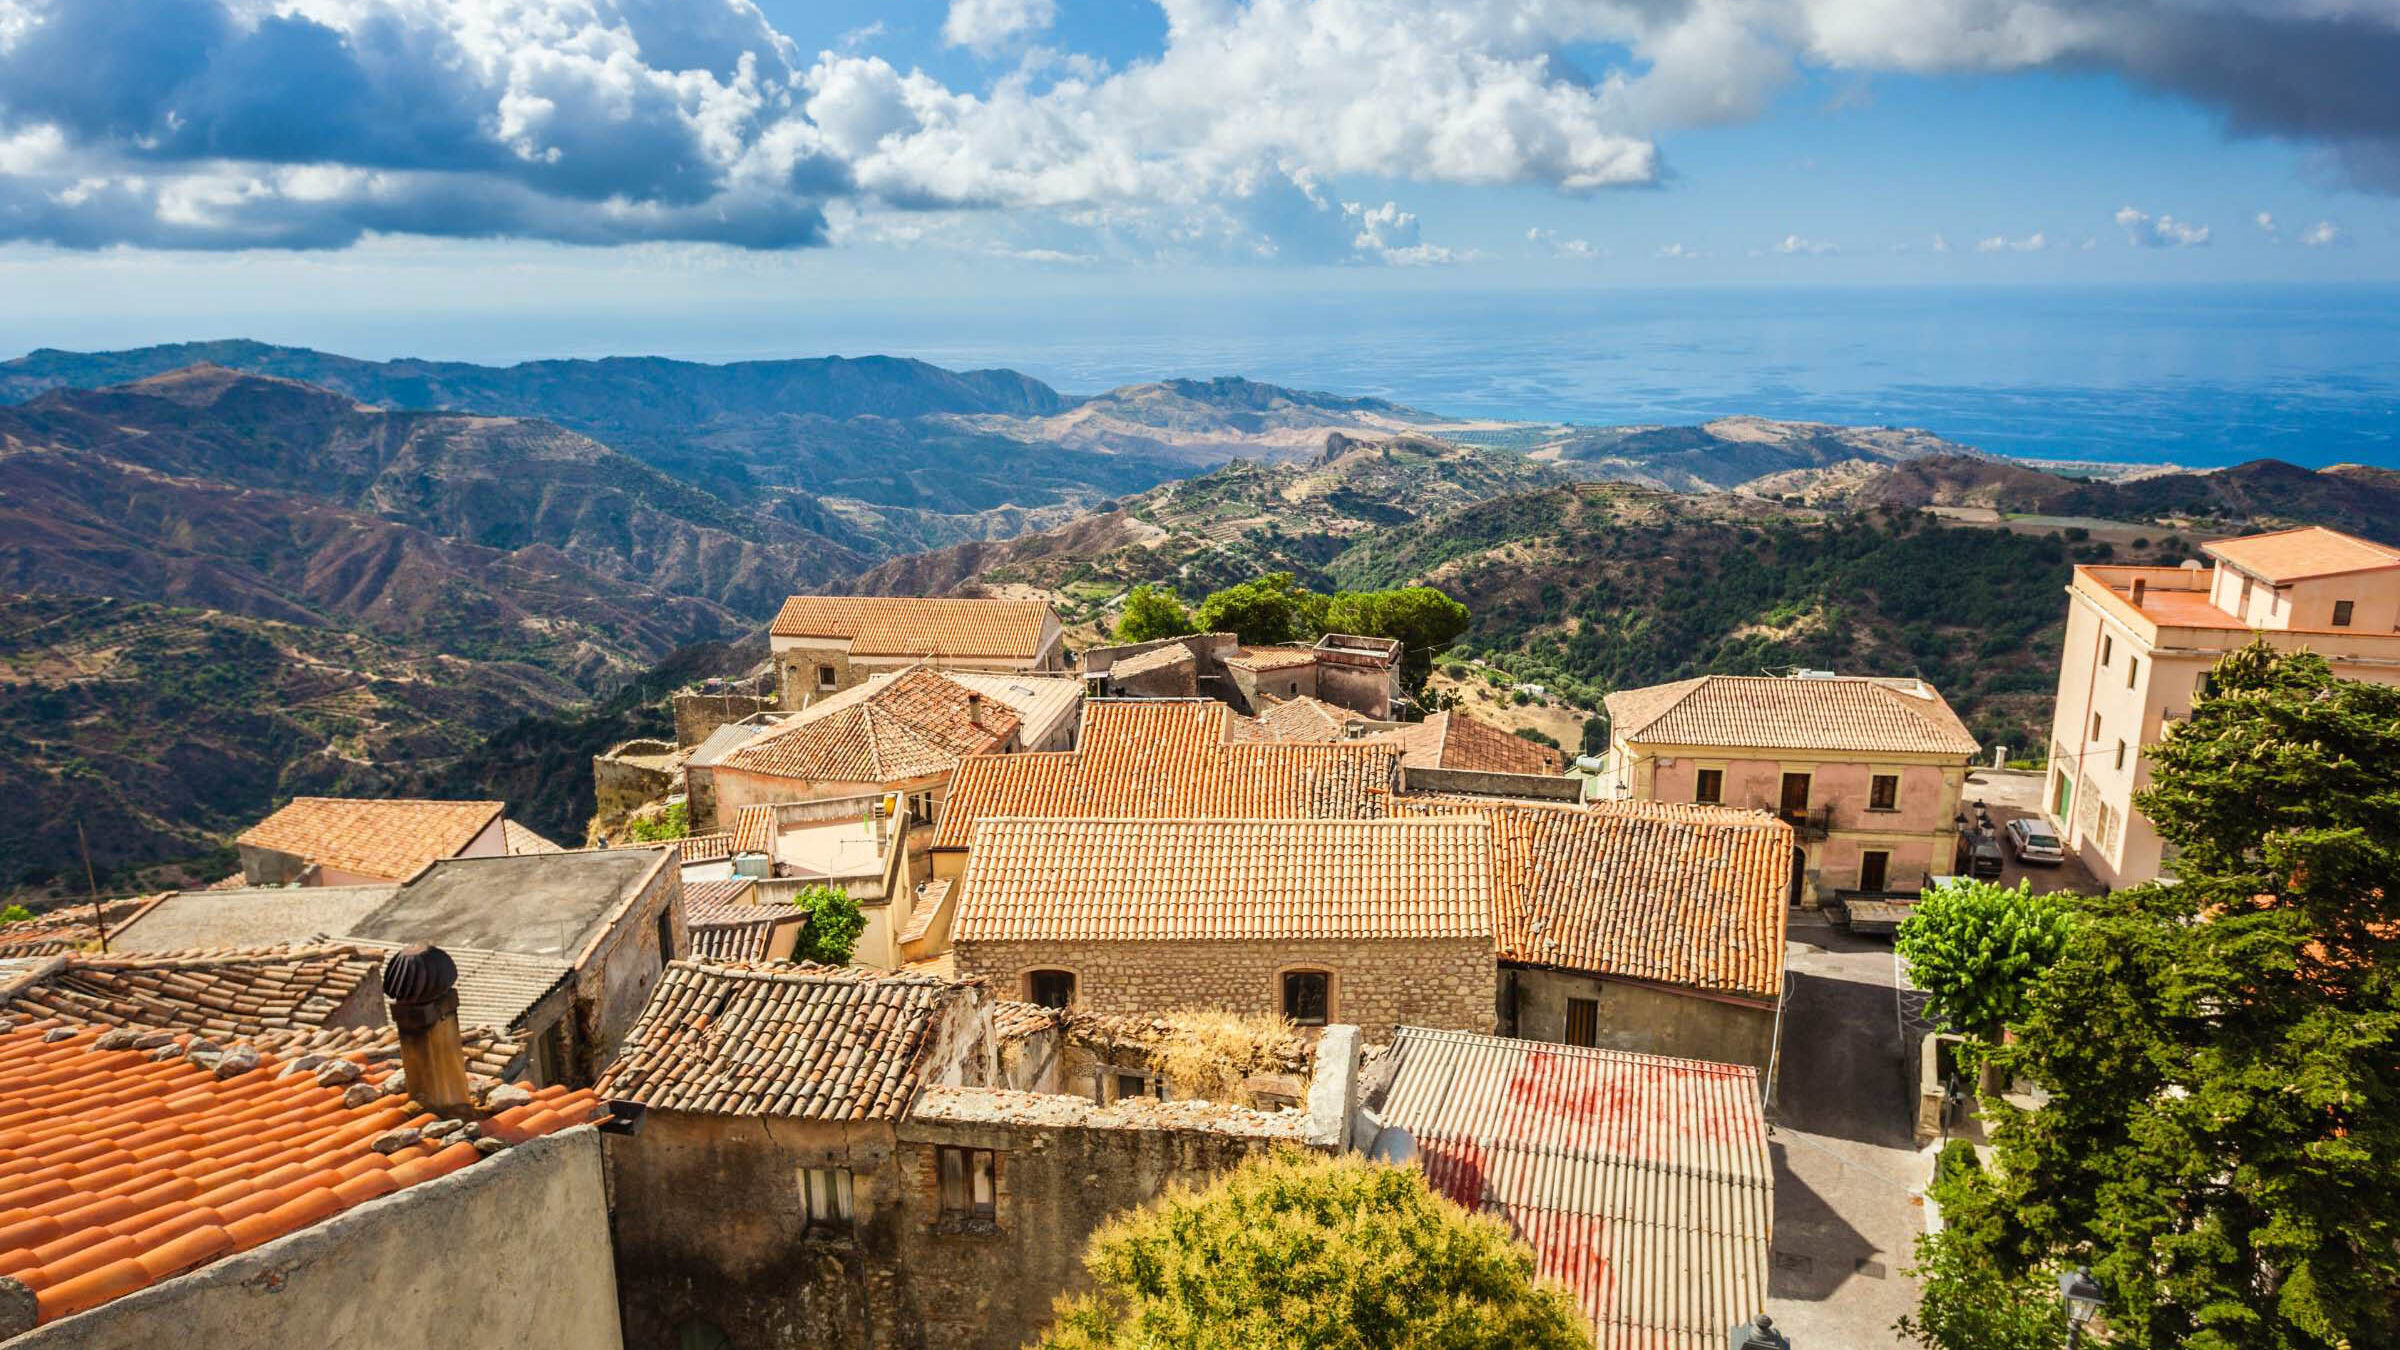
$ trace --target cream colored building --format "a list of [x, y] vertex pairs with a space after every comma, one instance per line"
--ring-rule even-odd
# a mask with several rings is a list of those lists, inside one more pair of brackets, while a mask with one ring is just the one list
[[1803, 674], [1787, 677], [1710, 676], [1610, 694], [1605, 701], [1611, 720], [1611, 744], [1592, 788], [1599, 797], [1750, 808], [1774, 814], [1793, 826], [1792, 890], [1795, 902], [1822, 902], [1838, 891], [1905, 891], [1954, 866], [1961, 787], [1978, 745], [1940, 694], [1920, 679]]
[[879, 673], [893, 673], [920, 663], [941, 669], [1055, 675], [1069, 670], [1060, 623], [1047, 603], [1031, 600], [825, 596], [789, 597], [769, 629], [771, 651], [778, 672], [782, 707], [801, 710], [823, 695], [848, 689]]
[[2146, 750], [2160, 740], [2167, 725], [2187, 714], [2217, 659], [2259, 637], [2282, 651], [2314, 650], [2343, 678], [2400, 684], [2400, 551], [2319, 526], [2213, 542], [2203, 547], [2214, 566], [2189, 563], [2180, 568], [2077, 566], [2072, 578], [2044, 804], [2097, 880], [2116, 886], [2138, 884], [2174, 870], [2155, 831], [2133, 806], [2133, 793], [2150, 782]]

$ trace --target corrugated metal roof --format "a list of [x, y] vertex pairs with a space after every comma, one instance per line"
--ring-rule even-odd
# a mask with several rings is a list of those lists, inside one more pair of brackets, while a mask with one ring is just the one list
[[1729, 1330], [1759, 1312], [1767, 1298], [1774, 1178], [1754, 1068], [1405, 1027], [1395, 1037], [1396, 1070], [1377, 1113], [1386, 1126], [1406, 1130], [1433, 1189], [1508, 1222], [1537, 1254], [1540, 1272], [1570, 1288], [1593, 1326], [1597, 1350], [1723, 1350]]

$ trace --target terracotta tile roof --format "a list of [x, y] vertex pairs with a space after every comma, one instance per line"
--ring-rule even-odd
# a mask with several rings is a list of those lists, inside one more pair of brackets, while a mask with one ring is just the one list
[[1112, 678], [1135, 676], [1151, 671], [1170, 668], [1180, 665], [1193, 665], [1197, 662], [1189, 648], [1181, 643], [1170, 643], [1150, 651], [1139, 653], [1110, 664], [1107, 674]]
[[716, 964], [759, 963], [769, 961], [776, 933], [791, 917], [762, 911], [762, 916], [746, 920], [693, 925], [689, 928], [690, 956], [695, 960]]
[[1781, 997], [1792, 833], [1788, 825], [1762, 813], [1703, 806], [1622, 800], [1585, 808], [1519, 807], [1483, 802], [1404, 799], [1398, 810], [1429, 815], [1478, 814], [1491, 820], [1494, 856], [1495, 949], [1499, 959], [1768, 1000]]
[[2204, 553], [2275, 583], [2400, 567], [2400, 550], [2323, 527], [2314, 526], [2204, 543]]
[[[292, 1059], [310, 1055], [329, 1057], [358, 1057], [368, 1064], [399, 1066], [400, 1052], [396, 1030], [388, 1026], [310, 1028], [266, 1032], [240, 1041], [264, 1053], [272, 1052]], [[470, 1072], [498, 1081], [519, 1077], [523, 1073], [524, 1043], [489, 1025], [461, 1025], [461, 1044]], [[462, 1013], [466, 1003], [462, 989]]]
[[1411, 768], [1437, 768], [1558, 777], [1565, 770], [1561, 752], [1501, 730], [1460, 711], [1452, 710], [1431, 715], [1420, 722], [1364, 738], [1396, 744], [1403, 749], [1403, 764]]
[[239, 836], [237, 843], [289, 854], [323, 866], [378, 879], [405, 880], [435, 860], [456, 856], [506, 809], [502, 802], [298, 797]]
[[977, 757], [960, 763], [935, 836], [934, 848], [965, 848], [978, 821], [994, 817], [1349, 819], [1383, 816], [1398, 775], [1399, 752], [1394, 747], [1367, 744], [1227, 743], [1235, 714], [1212, 700], [1095, 700], [1085, 713], [1082, 743], [1077, 751]]
[[922, 1061], [943, 1019], [965, 987], [933, 977], [836, 971], [823, 967], [759, 968], [671, 963], [598, 1089], [603, 1096], [640, 1102], [659, 1110], [823, 1120], [895, 1119], [905, 1113], [919, 1090]]
[[1714, 675], [1608, 695], [1605, 701], [1617, 737], [1654, 744], [1821, 751], [1828, 755], [1849, 751], [1974, 755], [1978, 744], [1939, 694], [1916, 680], [1860, 677], [1759, 677]]
[[[479, 948], [444, 945], [458, 970], [459, 1019], [463, 1027], [481, 1026], [508, 1032], [523, 1031], [523, 1021], [534, 1008], [573, 976], [573, 968], [563, 959]], [[356, 939], [357, 944], [387, 953], [402, 949], [407, 943]]]
[[880, 784], [948, 771], [966, 756], [996, 752], [1014, 735], [1020, 724], [1016, 712], [931, 669], [919, 667], [870, 688], [865, 696], [821, 712], [812, 710], [745, 743], [719, 760], [720, 769], [822, 781]]
[[1429, 1185], [1456, 1202], [1498, 1217], [1535, 1251], [1540, 1272], [1572, 1290], [1594, 1331], [1596, 1350], [1723, 1350], [1728, 1330], [1753, 1316], [1767, 1300], [1775, 1182], [1756, 1070], [1751, 1068], [1403, 1026], [1390, 1053], [1396, 1067], [1375, 1111], [1386, 1126], [1407, 1130]]
[[987, 820], [977, 831], [960, 884], [952, 941], [1175, 941], [1488, 937], [1492, 933], [1491, 832], [1487, 822], [1473, 816], [1426, 816], [1379, 820]]
[[1066, 1016], [1065, 1011], [1023, 1001], [1000, 1000], [990, 1003], [993, 1036], [1002, 1041], [1012, 1041], [1051, 1030], [1061, 1025]]
[[773, 853], [777, 834], [777, 811], [772, 803], [738, 808], [733, 834], [733, 853]]
[[683, 883], [683, 900], [686, 922], [692, 924], [734, 922], [758, 917], [761, 911], [751, 894], [756, 885], [754, 878], [736, 877], [727, 879]]
[[789, 905], [765, 906], [753, 902], [754, 879], [734, 879], [686, 884], [684, 888], [685, 915], [694, 959], [715, 963], [767, 961], [776, 931], [785, 924], [799, 922], [803, 916]]
[[681, 863], [687, 864], [719, 860], [730, 856], [735, 850], [735, 834], [731, 831], [719, 831], [692, 835], [675, 841]]
[[551, 841], [529, 828], [511, 820], [503, 819], [503, 835], [507, 852], [512, 855], [566, 852], [562, 846]]
[[1237, 724], [1236, 739], [1298, 742], [1337, 742], [1345, 739], [1347, 727], [1360, 720], [1360, 715], [1311, 696], [1302, 695], [1273, 701], [1245, 726]]
[[[96, 946], [100, 935], [90, 902], [74, 902], [24, 920], [0, 924], [0, 959], [51, 955]], [[100, 920], [106, 924], [112, 936], [119, 928], [145, 913], [170, 892], [159, 895], [102, 902]]]
[[397, 885], [382, 883], [353, 887], [268, 887], [177, 892], [162, 897], [143, 913], [120, 924], [111, 935], [111, 952], [161, 954], [194, 950], [242, 950], [344, 938], [352, 927], [398, 893]]
[[1226, 664], [1239, 666], [1253, 670], [1269, 670], [1290, 668], [1317, 664], [1318, 655], [1314, 648], [1289, 646], [1240, 647], [1235, 654], [1225, 658]]
[[945, 670], [944, 676], [987, 697], [987, 710], [994, 700], [1018, 714], [1021, 743], [1028, 745], [1041, 744], [1061, 721], [1079, 716], [1086, 692], [1084, 682], [1078, 677], [1036, 675], [1029, 673], [991, 673], [961, 670]]
[[848, 639], [852, 655], [905, 657], [1033, 660], [1043, 652], [1045, 634], [1054, 617], [1047, 603], [1027, 600], [948, 599], [836, 596], [795, 596], [788, 598], [769, 629], [773, 636]]
[[[0, 1271], [33, 1289], [43, 1324], [83, 1311], [221, 1258], [314, 1225], [356, 1204], [463, 1169], [479, 1159], [478, 1147], [453, 1126], [433, 1140], [410, 1133], [437, 1124], [403, 1097], [356, 1094], [330, 1071], [283, 1073], [284, 1058], [269, 1052], [245, 1069], [246, 1050], [220, 1053], [194, 1037], [108, 1032], [37, 1021], [0, 1034]], [[513, 1143], [594, 1119], [605, 1110], [591, 1092], [552, 1087], [478, 1125], [478, 1131]], [[356, 1056], [348, 1079], [379, 1085], [391, 1071]]]
[[322, 1026], [380, 974], [384, 953], [361, 946], [342, 945], [249, 951], [120, 956], [78, 954], [61, 957], [53, 968], [0, 1001], [0, 1011], [13, 1016], [50, 1017], [73, 1023], [190, 1031], [220, 1038], [251, 1036], [273, 1030]]
[[954, 883], [949, 879], [935, 879], [918, 887], [910, 917], [898, 940], [903, 944], [919, 941], [926, 936], [951, 890]]

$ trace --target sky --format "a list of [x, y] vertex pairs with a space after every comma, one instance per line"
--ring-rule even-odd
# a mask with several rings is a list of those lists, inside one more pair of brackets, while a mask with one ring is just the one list
[[240, 334], [285, 339], [336, 313], [369, 349], [379, 320], [418, 344], [444, 320], [460, 325], [455, 354], [484, 353], [471, 328], [529, 315], [620, 324], [714, 313], [887, 310], [937, 319], [950, 306], [1048, 306], [1328, 294], [1412, 296], [1653, 286], [2065, 286], [2400, 282], [2400, 0], [831, 0], [0, 0], [0, 343], [92, 346]]

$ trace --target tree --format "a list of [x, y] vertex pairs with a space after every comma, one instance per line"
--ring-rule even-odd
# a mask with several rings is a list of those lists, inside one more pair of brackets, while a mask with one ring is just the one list
[[1403, 677], [1412, 689], [1421, 687], [1437, 657], [1448, 650], [1473, 622], [1466, 606], [1435, 588], [1419, 586], [1385, 591], [1336, 593], [1327, 604], [1322, 630], [1383, 637], [1397, 640], [1403, 647]]
[[627, 823], [627, 834], [632, 840], [646, 842], [665, 841], [683, 839], [689, 835], [689, 816], [687, 802], [673, 802], [655, 816], [634, 818]]
[[12, 903], [0, 909], [0, 924], [28, 921], [35, 917], [34, 912], [21, 903]]
[[2141, 1350], [2320, 1350], [2400, 1339], [2400, 688], [2337, 680], [2321, 658], [2252, 645], [2218, 663], [2213, 689], [2152, 753], [2154, 783], [2136, 802], [2179, 855], [2175, 884], [2141, 886], [2087, 902], [2060, 959], [2033, 989], [2001, 1067], [2045, 1086], [2050, 1099], [2035, 1111], [1990, 1103], [1997, 1165], [1988, 1183], [1953, 1204], [1968, 1267], [2014, 1281], [2046, 1266], [2087, 1263], [2106, 1292], [2108, 1342]]
[[2025, 881], [2012, 891], [1983, 881], [1966, 880], [1926, 895], [1899, 929], [1895, 946], [1907, 961], [1912, 982], [1929, 993], [1929, 1009], [1951, 1028], [1996, 1043], [2003, 1029], [2022, 1016], [2030, 986], [2059, 957], [2072, 920], [2073, 898], [2062, 894], [2034, 895]]
[[1191, 614], [1177, 597], [1166, 588], [1145, 583], [1134, 587], [1127, 597], [1115, 629], [1117, 642], [1136, 643], [1186, 635], [1200, 631]]
[[867, 923], [856, 900], [840, 887], [821, 884], [805, 888], [795, 895], [792, 902], [809, 913], [796, 942], [792, 959], [834, 965], [847, 964]]
[[1535, 1281], [1534, 1259], [1498, 1222], [1463, 1210], [1432, 1193], [1414, 1168], [1289, 1152], [1247, 1162], [1203, 1191], [1177, 1186], [1152, 1205], [1119, 1218], [1095, 1234], [1084, 1261], [1097, 1286], [1093, 1293], [1059, 1301], [1057, 1321], [1038, 1345], [1043, 1350], [1376, 1350], [1463, 1350], [1490, 1346], [1562, 1350], [1591, 1344], [1566, 1293]]
[[1275, 572], [1214, 592], [1203, 600], [1195, 616], [1201, 631], [1234, 632], [1244, 644], [1265, 645], [1312, 641], [1323, 631], [1327, 600], [1299, 586], [1291, 572]]
[[1587, 717], [1581, 726], [1580, 754], [1588, 756], [1602, 755], [1607, 753], [1611, 732], [1611, 723], [1605, 712]]

